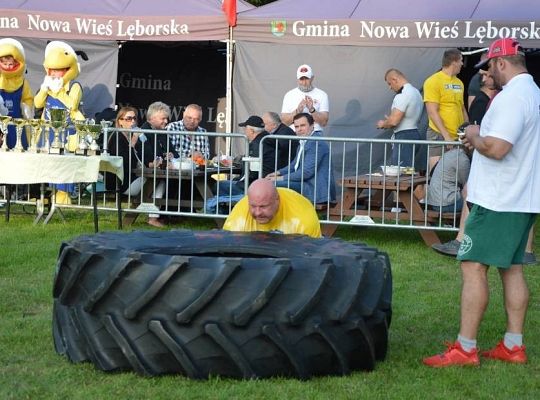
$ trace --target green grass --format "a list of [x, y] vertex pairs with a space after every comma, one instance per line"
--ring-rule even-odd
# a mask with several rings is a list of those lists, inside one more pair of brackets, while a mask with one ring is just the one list
[[[0, 216], [0, 399], [167, 399], [417, 399], [491, 399], [526, 398], [535, 399], [540, 397], [540, 282], [540, 266], [528, 267], [526, 271], [531, 295], [525, 338], [530, 361], [525, 367], [494, 362], [485, 362], [478, 368], [429, 369], [421, 364], [422, 357], [441, 351], [443, 340], [455, 340], [458, 328], [459, 310], [460, 272], [457, 261], [436, 254], [425, 245], [416, 231], [369, 228], [339, 228], [336, 236], [353, 241], [362, 241], [389, 253], [392, 265], [394, 283], [393, 316], [388, 357], [371, 373], [357, 372], [347, 377], [323, 377], [305, 382], [281, 379], [250, 381], [239, 381], [216, 378], [206, 381], [194, 381], [178, 376], [147, 378], [130, 373], [108, 374], [98, 371], [89, 363], [74, 365], [56, 354], [53, 348], [51, 333], [52, 286], [55, 264], [61, 242], [82, 234], [91, 234], [93, 230], [91, 214], [79, 211], [67, 211], [65, 225], [56, 217], [46, 226], [32, 226], [33, 215], [23, 215], [17, 206], [9, 224]], [[504, 332], [504, 316], [501, 285], [496, 270], [490, 272], [491, 301], [478, 338], [480, 347], [493, 346]], [[174, 226], [193, 229], [213, 229], [213, 221], [196, 219]], [[116, 230], [114, 213], [101, 215], [100, 230]], [[144, 218], [140, 218], [132, 229], [148, 229]]]

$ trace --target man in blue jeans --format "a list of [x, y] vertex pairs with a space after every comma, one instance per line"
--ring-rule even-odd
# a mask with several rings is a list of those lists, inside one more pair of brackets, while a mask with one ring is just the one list
[[[386, 114], [384, 119], [377, 122], [377, 128], [382, 129], [393, 129], [394, 133], [393, 138], [397, 140], [421, 140], [422, 138], [419, 133], [418, 128], [418, 122], [422, 113], [423, 107], [423, 100], [419, 91], [409, 83], [403, 73], [396, 69], [389, 69], [385, 75], [385, 79], [390, 89], [396, 93], [391, 108], [390, 116]], [[414, 166], [414, 154], [415, 146], [410, 144], [395, 143], [392, 150], [391, 165], [400, 165], [406, 167], [410, 167]]]

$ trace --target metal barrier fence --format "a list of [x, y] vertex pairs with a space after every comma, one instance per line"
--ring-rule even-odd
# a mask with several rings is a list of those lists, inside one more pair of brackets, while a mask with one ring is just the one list
[[[325, 233], [331, 235], [339, 225], [371, 226], [416, 229], [434, 231], [457, 231], [459, 227], [460, 213], [463, 201], [461, 191], [467, 179], [470, 162], [462, 146], [457, 142], [395, 140], [352, 138], [294, 138], [274, 135], [274, 139], [289, 140], [323, 141], [329, 145], [330, 163], [336, 176], [335, 182], [337, 195], [335, 201], [328, 200], [323, 204], [317, 204], [321, 223], [330, 226], [323, 229]], [[412, 146], [414, 167], [408, 168], [400, 166], [402, 149], [406, 146]], [[439, 161], [430, 172], [428, 155], [437, 150], [443, 152]], [[396, 145], [397, 161], [398, 166], [389, 166], [391, 147]], [[315, 176], [319, 174], [315, 166]], [[265, 144], [261, 143], [260, 152]]]
[[[304, 137], [269, 135], [259, 143], [259, 157], [236, 158], [234, 163], [220, 162], [233, 140], [240, 153], [249, 155], [249, 143], [243, 134], [204, 133], [138, 130], [136, 134], [167, 136], [166, 148], [160, 148], [157, 140], [149, 141], [153, 147], [150, 152], [145, 152], [146, 141], [141, 144], [143, 154], [153, 154], [160, 157], [172, 151], [168, 139], [170, 135], [203, 136], [214, 142], [213, 153], [218, 155], [214, 163], [207, 163], [203, 166], [182, 162], [189, 160], [183, 156], [167, 169], [150, 164], [153, 160], [133, 158], [131, 151], [124, 159], [124, 169], [129, 170], [129, 184], [122, 194], [115, 190], [115, 184], [109, 181], [114, 178], [105, 173], [102, 185], [98, 185], [98, 210], [103, 211], [116, 211], [116, 196], [121, 196], [124, 221], [130, 222], [140, 214], [153, 214], [221, 219], [226, 217], [234, 204], [228, 199], [235, 194], [229, 179], [240, 176], [251, 167], [262, 173], [264, 147], [268, 145], [276, 156], [285, 141], [291, 164], [283, 170], [285, 177], [278, 185], [294, 188], [301, 193], [325, 193], [329, 196], [318, 202], [315, 194], [310, 200], [315, 203], [322, 224], [328, 226], [326, 232], [330, 234], [340, 225], [369, 226], [442, 231], [458, 231], [461, 205], [461, 188], [468, 172], [462, 159], [465, 155], [459, 142], [416, 141], [354, 138]], [[77, 184], [79, 191], [73, 195], [72, 205], [57, 205], [68, 208], [92, 209], [94, 199], [86, 194], [87, 184]], [[134, 131], [109, 128], [109, 149], [119, 149], [120, 135], [126, 134], [130, 141]], [[400, 167], [402, 149], [412, 145], [414, 157], [413, 168]], [[426, 155], [437, 149], [442, 149], [443, 156], [429, 177], [429, 160]], [[31, 195], [16, 188], [11, 193], [20, 193], [11, 199], [15, 203], [32, 204]], [[307, 149], [296, 163], [290, 150], [293, 141], [303, 141], [302, 148]], [[328, 153], [328, 170], [322, 171], [320, 165], [312, 162], [312, 158], [319, 159], [322, 153]], [[392, 146], [397, 146], [397, 166], [389, 169]], [[319, 177], [324, 175], [332, 177], [323, 188]], [[246, 179], [241, 186], [245, 190], [250, 182]], [[291, 175], [301, 176], [295, 182], [290, 179]], [[271, 169], [277, 171], [277, 157]], [[218, 184], [218, 180], [227, 180], [226, 184]], [[112, 141], [116, 141], [116, 146], [111, 146]], [[335, 190], [335, 197], [329, 195]]]

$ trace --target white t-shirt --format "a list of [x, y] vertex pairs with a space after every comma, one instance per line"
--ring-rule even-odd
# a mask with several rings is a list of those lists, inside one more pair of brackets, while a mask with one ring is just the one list
[[501, 161], [486, 157], [475, 151], [473, 157], [470, 174], [467, 186], [468, 190], [468, 201], [494, 211], [505, 212], [519, 212], [540, 213], [540, 91], [529, 74], [520, 74], [511, 79], [500, 93], [496, 95], [482, 121], [480, 136], [490, 136], [502, 139], [512, 144], [512, 148]]
[[[294, 88], [286, 93], [283, 99], [283, 101], [281, 113], [296, 113], [296, 109], [298, 105], [306, 96], [310, 96], [313, 100], [313, 106], [317, 112], [329, 112], [329, 106], [328, 95], [322, 89], [314, 88], [308, 92], [302, 92], [299, 88]], [[314, 131], [323, 130], [323, 128], [318, 123], [314, 123]], [[308, 107], [304, 107], [302, 112], [309, 113]], [[294, 131], [294, 124], [290, 126]]]
[[394, 132], [396, 133], [403, 130], [417, 129], [418, 125], [418, 121], [421, 115], [423, 107], [423, 99], [418, 89], [417, 89], [409, 83], [406, 83], [403, 87], [401, 93], [395, 95], [392, 105], [392, 109], [396, 108], [405, 114], [399, 124], [394, 128]]

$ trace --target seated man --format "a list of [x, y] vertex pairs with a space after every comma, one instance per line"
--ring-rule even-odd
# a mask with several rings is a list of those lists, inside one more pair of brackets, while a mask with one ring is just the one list
[[[207, 201], [205, 209], [206, 213], [214, 213], [219, 210], [220, 205], [228, 208], [243, 197], [245, 193], [245, 184], [247, 179], [249, 184], [259, 177], [259, 171], [252, 170], [250, 165], [247, 170], [244, 169], [240, 175], [232, 180], [224, 180], [218, 181], [215, 192], [216, 196]], [[249, 143], [249, 157], [259, 158], [260, 145], [263, 138], [269, 135], [264, 129], [264, 121], [258, 116], [251, 116], [245, 121], [238, 125], [243, 128]], [[269, 142], [263, 142], [262, 155], [262, 165], [258, 166], [263, 177], [274, 170], [275, 160], [273, 148], [269, 144]]]
[[167, 130], [185, 132], [181, 134], [175, 134], [171, 135], [171, 142], [175, 151], [183, 157], [201, 157], [205, 159], [210, 159], [210, 149], [208, 136], [200, 136], [192, 135], [188, 132], [204, 133], [207, 130], [199, 126], [202, 119], [202, 108], [196, 104], [189, 104], [184, 111], [182, 120], [170, 123], [167, 127]]
[[[335, 201], [336, 196], [335, 183], [330, 162], [330, 153], [328, 144], [324, 141], [306, 140], [300, 140], [296, 155], [289, 165], [280, 169], [274, 173], [268, 174], [267, 178], [271, 180], [276, 181], [276, 185], [280, 187], [287, 187], [300, 193], [306, 197], [314, 204], [320, 204]], [[314, 120], [311, 114], [305, 113], [301, 113], [294, 116], [293, 119], [296, 135], [302, 137], [318, 137], [322, 136], [322, 131], [314, 131]]]
[[443, 213], [450, 212], [460, 212], [463, 206], [463, 197], [461, 190], [465, 185], [467, 181], [470, 169], [470, 156], [463, 148], [455, 147], [444, 153], [435, 166], [428, 184], [426, 194], [426, 201], [430, 209]]
[[[279, 139], [276, 144], [276, 140], [270, 142], [273, 152], [277, 152], [277, 169], [279, 169], [289, 165], [291, 159], [293, 159], [297, 151], [298, 144], [298, 140]], [[282, 123], [279, 114], [269, 111], [263, 114], [262, 118], [264, 122], [264, 127], [267, 132], [272, 135], [279, 135], [296, 136], [295, 132], [289, 127]]]
[[238, 202], [226, 220], [222, 229], [232, 231], [275, 231], [287, 234], [304, 234], [316, 238], [321, 237], [320, 223], [314, 208], [306, 198], [290, 189], [282, 188], [275, 188], [271, 181], [264, 179], [256, 179], [249, 188], [247, 196]]

